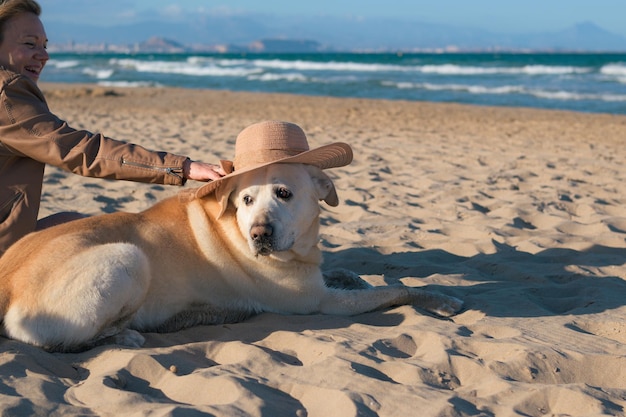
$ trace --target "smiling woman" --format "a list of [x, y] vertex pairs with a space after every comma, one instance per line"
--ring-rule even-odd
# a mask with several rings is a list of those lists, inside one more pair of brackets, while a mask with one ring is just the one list
[[47, 37], [43, 25], [38, 17], [41, 12], [38, 4], [32, 1], [17, 2], [21, 7], [3, 7], [0, 12], [0, 65], [17, 73], [25, 76], [37, 82], [40, 74], [49, 58], [47, 50]]
[[49, 58], [47, 51], [47, 36], [39, 16], [42, 12], [39, 4], [33, 0], [0, 0], [0, 209], [0, 255], [12, 244], [23, 236], [36, 230], [85, 217], [79, 213], [57, 213], [46, 218], [38, 220], [38, 216], [45, 165], [49, 164], [83, 176], [177, 185], [184, 185], [187, 179], [206, 181], [218, 179], [223, 175], [223, 170], [216, 165], [194, 162], [189, 157], [162, 152], [154, 152], [133, 144], [123, 142], [84, 130], [73, 129], [49, 110], [45, 97], [36, 84]]

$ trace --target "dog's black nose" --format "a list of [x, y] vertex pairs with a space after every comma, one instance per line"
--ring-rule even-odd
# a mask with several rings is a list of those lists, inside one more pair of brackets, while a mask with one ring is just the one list
[[250, 230], [250, 237], [255, 241], [263, 240], [268, 238], [272, 236], [273, 232], [273, 227], [269, 224], [260, 224], [252, 226]]

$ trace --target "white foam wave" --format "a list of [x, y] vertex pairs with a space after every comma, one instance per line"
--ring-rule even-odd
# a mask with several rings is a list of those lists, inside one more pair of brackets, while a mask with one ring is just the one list
[[534, 65], [529, 65], [518, 67], [487, 67], [465, 66], [453, 64], [442, 64], [438, 65], [425, 65], [417, 68], [420, 72], [429, 74], [452, 75], [487, 75], [504, 74], [517, 75], [521, 74], [532, 75], [557, 75], [578, 74], [592, 72], [591, 68], [576, 67], [570, 66], [556, 66]]
[[588, 73], [593, 71], [593, 69], [588, 67], [560, 66], [532, 65], [527, 65], [520, 68], [520, 73], [531, 75], [560, 75], [577, 74], [581, 74]]
[[413, 65], [409, 66], [401, 65], [356, 63], [352, 62], [319, 62], [299, 60], [293, 61], [277, 60], [255, 60], [251, 62], [256, 66], [262, 68], [268, 68], [284, 70], [315, 71], [337, 71], [360, 72], [415, 72], [429, 74], [452, 75], [492, 75], [496, 74], [555, 75], [580, 74], [591, 72], [591, 68], [584, 67], [564, 66], [532, 65], [528, 65], [517, 67], [493, 67], [471, 66], [452, 64], [426, 65]]
[[252, 75], [247, 78], [250, 80], [255, 80], [269, 82], [276, 81], [299, 82], [307, 82], [308, 78], [302, 74], [298, 73], [285, 73], [281, 74], [269, 73], [258, 75]]
[[338, 62], [334, 61], [324, 62], [305, 61], [303, 60], [287, 61], [275, 59], [277, 60], [254, 60], [253, 64], [258, 67], [263, 68], [269, 68], [285, 70], [318, 71], [336, 71], [369, 72], [394, 71], [410, 71], [411, 67], [397, 65], [381, 64], [372, 64], [349, 62]]
[[65, 69], [70, 68], [77, 67], [81, 64], [79, 60], [49, 60], [47, 64], [47, 65], [51, 65], [59, 69]]
[[[453, 76], [457, 75], [466, 76], [496, 75], [500, 74], [509, 75], [557, 75], [580, 74], [592, 72], [593, 68], [571, 66], [529, 65], [513, 67], [495, 66], [480, 66], [449, 64], [427, 65], [402, 65], [371, 63], [343, 62], [334, 61], [322, 62], [300, 60], [260, 59], [249, 60], [245, 59], [233, 59], [197, 56], [192, 56], [183, 61], [148, 61], [128, 58], [110, 59], [111, 65], [134, 69], [139, 72], [168, 73], [195, 76], [221, 76], [244, 77], [265, 72], [269, 70], [304, 72], [308, 71], [349, 72], [392, 72], [417, 73]], [[612, 74], [616, 71], [626, 71], [625, 67], [617, 65], [617, 69], [607, 65], [602, 69], [608, 74]]]
[[626, 102], [626, 95], [622, 94], [608, 94], [586, 93], [575, 93], [564, 91], [554, 91], [554, 92], [542, 90], [530, 90], [529, 93], [535, 97], [558, 100], [571, 101], [578, 101], [587, 100], [611, 102]]
[[235, 77], [245, 77], [262, 71], [260, 69], [237, 67], [221, 67], [216, 65], [212, 62], [205, 62], [197, 61], [195, 65], [188, 60], [184, 62], [156, 61], [145, 61], [130, 59], [112, 59], [111, 64], [125, 68], [131, 68], [138, 72], [155, 73], [176, 74], [194, 76]]
[[402, 82], [402, 83], [385, 82], [384, 85], [401, 89], [420, 89], [434, 91], [455, 91], [466, 92], [472, 94], [490, 94], [495, 95], [518, 94], [528, 95], [544, 99], [568, 101], [578, 101], [589, 100], [611, 102], [626, 102], [626, 94], [580, 93], [565, 91], [552, 91], [537, 89], [531, 89], [521, 86], [510, 86], [488, 87], [477, 85], [447, 84], [417, 83]]
[[505, 94], [522, 93], [524, 92], [524, 88], [520, 86], [511, 86], [489, 87], [478, 85], [448, 84], [418, 83], [402, 82], [400, 83], [386, 82], [381, 83], [387, 86], [394, 86], [400, 89], [422, 89], [432, 91], [457, 91], [466, 92], [474, 94]]
[[605, 65], [600, 69], [600, 73], [605, 75], [621, 77], [622, 78], [626, 78], [626, 64], [616, 63], [614, 64], [609, 64]]
[[495, 74], [503, 72], [504, 68], [495, 68], [477, 67], [463, 66], [451, 64], [443, 64], [439, 65], [425, 65], [417, 68], [420, 72], [429, 74], [452, 75], [478, 75]]
[[99, 79], [105, 79], [109, 78], [114, 74], [114, 70], [112, 69], [100, 69], [84, 68], [83, 73], [96, 78]]

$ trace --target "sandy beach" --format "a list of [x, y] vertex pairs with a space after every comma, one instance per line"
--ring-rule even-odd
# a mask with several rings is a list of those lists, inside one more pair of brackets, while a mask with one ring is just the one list
[[[43, 84], [51, 110], [75, 127], [82, 127], [157, 150], [166, 150], [209, 162], [233, 158], [235, 136], [247, 125], [270, 118], [298, 123], [306, 132], [313, 147], [340, 140], [351, 144], [356, 158], [350, 166], [329, 170], [341, 199], [338, 207], [323, 206], [320, 244], [325, 254], [324, 268], [348, 267], [376, 286], [397, 283], [430, 288], [463, 299], [467, 305], [459, 315], [445, 321], [408, 306], [349, 317], [260, 315], [242, 323], [222, 326], [201, 326], [170, 334], [145, 333], [146, 345], [139, 350], [110, 345], [75, 354], [53, 353], [0, 337], [0, 414], [55, 416], [392, 416], [617, 416], [626, 414], [626, 131], [626, 116], [412, 102], [153, 88], [126, 89], [76, 85]], [[49, 167], [46, 175], [40, 217], [63, 210], [78, 210], [92, 215], [120, 211], [140, 211], [182, 188], [84, 178]]]

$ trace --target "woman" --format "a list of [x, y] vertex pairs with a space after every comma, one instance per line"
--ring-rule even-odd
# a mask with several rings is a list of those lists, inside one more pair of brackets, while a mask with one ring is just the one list
[[37, 221], [45, 164], [49, 164], [80, 175], [94, 177], [176, 185], [184, 185], [187, 179], [207, 181], [219, 178], [225, 173], [216, 165], [195, 162], [186, 157], [164, 152], [153, 152], [136, 145], [119, 141], [83, 130], [75, 130], [50, 112], [44, 97], [36, 84], [48, 59], [46, 34], [40, 18], [41, 8], [35, 0], [0, 0], [0, 255], [19, 238], [32, 231], [81, 217], [79, 213], [59, 213]]

